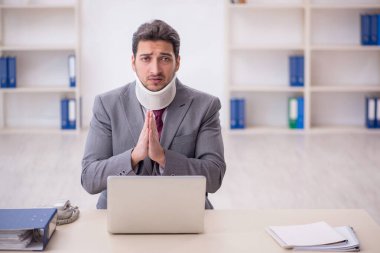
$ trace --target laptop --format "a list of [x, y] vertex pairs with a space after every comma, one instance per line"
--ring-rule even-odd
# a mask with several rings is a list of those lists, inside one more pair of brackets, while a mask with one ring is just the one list
[[204, 228], [206, 178], [202, 176], [109, 176], [107, 180], [107, 225], [109, 233], [202, 233]]

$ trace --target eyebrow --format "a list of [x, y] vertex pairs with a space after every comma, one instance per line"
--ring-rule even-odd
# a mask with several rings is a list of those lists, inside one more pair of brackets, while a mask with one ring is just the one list
[[[172, 57], [172, 54], [163, 52], [159, 54], [161, 55], [159, 56], [165, 56]], [[139, 55], [140, 57], [143, 56], [150, 56], [154, 54], [152, 53], [143, 53]]]

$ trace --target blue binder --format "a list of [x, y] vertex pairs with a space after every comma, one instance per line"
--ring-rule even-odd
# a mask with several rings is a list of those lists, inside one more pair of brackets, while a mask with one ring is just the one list
[[68, 99], [62, 99], [61, 102], [61, 129], [68, 129]]
[[76, 85], [76, 74], [75, 69], [76, 69], [75, 65], [76, 62], [75, 55], [70, 55], [68, 58], [68, 66], [69, 82], [69, 86], [71, 87], [75, 87]]
[[16, 57], [7, 57], [7, 65], [8, 73], [7, 71], [8, 77], [8, 88], [16, 88]]
[[377, 45], [380, 45], [380, 14], [377, 14]]
[[361, 17], [361, 39], [362, 45], [370, 45], [370, 22], [371, 24], [370, 16], [366, 14], [362, 14]]
[[375, 128], [376, 107], [376, 98], [372, 97], [366, 97], [366, 124], [367, 128]]
[[240, 129], [244, 129], [245, 127], [245, 100], [244, 98], [240, 98], [239, 100], [238, 98], [238, 128]]
[[297, 80], [297, 86], [303, 87], [304, 85], [304, 56], [297, 56], [296, 61], [297, 65], [296, 63], [297, 68], [296, 72]]
[[[17, 238], [17, 234], [25, 232], [30, 233], [31, 238], [32, 236], [31, 242], [25, 245], [19, 245], [17, 250], [44, 250], [55, 230], [57, 218], [57, 208], [34, 208], [32, 209], [0, 209], [0, 233], [8, 238]], [[0, 250], [9, 250], [14, 249], [15, 245], [4, 242], [0, 244]]]
[[6, 57], [0, 57], [0, 87], [3, 88], [7, 88], [8, 86], [7, 66], [7, 61]]
[[296, 56], [289, 56], [289, 82], [290, 86], [297, 86], [297, 81], [298, 79], [296, 75], [297, 67], [297, 63]]
[[233, 129], [237, 129], [238, 127], [238, 99], [236, 98], [231, 98], [230, 101], [230, 128]]
[[370, 45], [378, 45], [378, 15], [376, 14], [372, 14], [374, 15], [370, 15]]
[[304, 98], [302, 97], [298, 97], [297, 100], [298, 103], [297, 104], [298, 108], [297, 113], [298, 113], [296, 123], [296, 128], [299, 129], [304, 129]]
[[380, 98], [378, 97], [376, 97], [375, 102], [375, 128], [380, 128]]

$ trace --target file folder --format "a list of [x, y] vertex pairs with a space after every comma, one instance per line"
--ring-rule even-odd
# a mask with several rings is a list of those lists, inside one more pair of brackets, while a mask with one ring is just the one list
[[376, 114], [375, 121], [375, 126], [376, 128], [380, 128], [380, 98], [378, 97], [376, 98], [375, 113]]
[[370, 16], [366, 14], [362, 14], [361, 17], [361, 39], [362, 45], [369, 45], [370, 43]]
[[299, 129], [303, 129], [304, 127], [304, 99], [303, 97], [299, 97], [297, 98], [298, 114], [296, 122], [296, 128]]
[[32, 209], [0, 209], [0, 231], [1, 235], [0, 246], [0, 250], [44, 250], [55, 230], [57, 219], [57, 208], [34, 208]]
[[372, 14], [374, 15], [370, 15], [371, 24], [370, 25], [370, 44], [373, 45], [378, 45], [378, 15], [376, 14]]
[[68, 129], [68, 99], [62, 99], [61, 102], [61, 129]]
[[304, 86], [304, 56], [297, 56], [296, 61], [297, 71], [296, 69], [297, 82], [297, 86], [302, 87]]
[[8, 88], [16, 88], [16, 57], [7, 57], [7, 64], [8, 84]]
[[297, 79], [298, 79], [296, 75], [297, 67], [297, 61], [295, 56], [290, 56], [289, 59], [289, 80], [290, 86], [297, 86]]
[[237, 123], [238, 117], [238, 103], [236, 98], [231, 98], [230, 101], [230, 127], [231, 129], [235, 129], [238, 128], [238, 121]]
[[6, 88], [8, 87], [8, 83], [7, 78], [8, 80], [7, 73], [7, 59], [4, 57], [0, 57], [0, 87], [2, 88]]
[[68, 62], [69, 76], [69, 86], [72, 87], [76, 87], [76, 70], [75, 72], [76, 66], [76, 60], [74, 55], [70, 55], [68, 58]]
[[245, 128], [245, 100], [244, 98], [240, 98], [239, 100], [238, 98], [238, 128], [243, 129]]
[[298, 103], [297, 98], [289, 98], [288, 105], [288, 122], [289, 128], [294, 129], [296, 128], [298, 112]]
[[75, 99], [69, 99], [68, 104], [68, 129], [76, 129], [76, 104]]
[[367, 128], [375, 128], [376, 107], [376, 99], [372, 97], [367, 97], [366, 100], [366, 124]]

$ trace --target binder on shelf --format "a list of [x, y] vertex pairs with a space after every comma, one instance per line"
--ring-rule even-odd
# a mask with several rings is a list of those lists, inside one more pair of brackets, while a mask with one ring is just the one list
[[305, 86], [304, 85], [304, 56], [300, 56], [298, 55], [296, 56], [290, 56], [289, 59], [289, 72], [290, 82], [290, 86], [299, 87]]
[[288, 124], [290, 129], [295, 129], [297, 125], [298, 106], [298, 102], [297, 98], [289, 98], [288, 101]]
[[372, 14], [374, 15], [370, 15], [370, 44], [373, 45], [378, 45], [379, 40], [378, 31], [378, 14]]
[[6, 57], [0, 57], [0, 82], [1, 88], [7, 88], [8, 86], [8, 82], [7, 65], [7, 61]]
[[376, 98], [372, 97], [367, 97], [366, 100], [366, 127], [369, 128], [375, 128], [376, 107]]
[[44, 250], [55, 230], [57, 221], [57, 208], [34, 208], [32, 209], [0, 209], [0, 232], [1, 236], [0, 245], [0, 250]]
[[76, 104], [75, 99], [69, 99], [68, 106], [68, 129], [76, 129]]
[[233, 129], [241, 129], [245, 128], [245, 99], [243, 98], [231, 98], [230, 101], [230, 111], [231, 109], [230, 116], [230, 128]]
[[75, 68], [76, 62], [75, 55], [69, 55], [68, 60], [69, 84], [70, 87], [76, 87], [76, 70], [75, 72], [76, 66]]
[[297, 66], [296, 57], [294, 56], [290, 56], [289, 59], [289, 76], [290, 86], [297, 86], [297, 75], [296, 77]]
[[370, 27], [371, 19], [370, 15], [366, 14], [362, 14], [361, 17], [361, 41], [362, 45], [370, 45], [370, 31], [371, 33]]
[[299, 129], [304, 129], [304, 98], [302, 97], [298, 97], [297, 100], [297, 113], [296, 128]]
[[380, 98], [378, 97], [376, 97], [376, 103], [375, 107], [376, 111], [375, 109], [376, 114], [375, 119], [375, 126], [376, 128], [380, 128]]
[[65, 130], [72, 129], [76, 129], [76, 106], [75, 99], [69, 99], [65, 98], [61, 100], [61, 129]]
[[296, 73], [297, 79], [297, 86], [303, 87], [304, 85], [304, 56], [297, 56], [296, 60], [297, 64], [296, 63], [297, 69]]
[[16, 57], [7, 57], [7, 66], [8, 84], [8, 88], [16, 88]]

